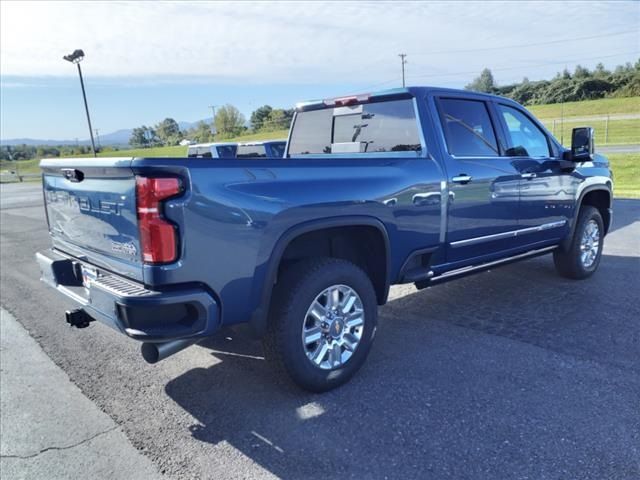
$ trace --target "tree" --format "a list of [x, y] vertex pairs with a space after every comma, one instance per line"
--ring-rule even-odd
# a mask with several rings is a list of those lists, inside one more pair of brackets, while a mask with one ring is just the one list
[[186, 136], [191, 140], [193, 140], [199, 143], [205, 143], [213, 141], [213, 135], [211, 132], [211, 125], [204, 121], [199, 121], [197, 125], [188, 131]]
[[586, 68], [581, 66], [582, 65], [576, 65], [574, 72], [574, 78], [588, 78], [591, 76], [591, 72]]
[[243, 131], [245, 130], [245, 119], [238, 109], [232, 105], [228, 104], [219, 108], [216, 113], [214, 123], [219, 136], [219, 138], [228, 138], [239, 135]]
[[595, 77], [602, 78], [608, 76], [611, 72], [607, 71], [602, 63], [601, 62], [597, 64], [595, 69], [593, 73]]
[[154, 129], [143, 125], [143, 126], [133, 129], [132, 133], [129, 140], [129, 144], [135, 147], [140, 147], [145, 148], [153, 146], [159, 143], [159, 140], [156, 133]]
[[250, 121], [253, 131], [257, 131], [261, 129], [265, 120], [269, 117], [272, 112], [272, 107], [268, 105], [264, 105], [255, 110], [251, 115]]
[[466, 90], [470, 90], [480, 92], [489, 93], [493, 93], [496, 89], [496, 85], [491, 70], [485, 67], [482, 71], [479, 77], [475, 78], [472, 82], [465, 87]]
[[282, 109], [273, 109], [268, 117], [264, 120], [262, 130], [269, 131], [288, 129], [290, 125], [293, 115], [293, 109], [288, 110]]
[[162, 122], [158, 123], [154, 128], [159, 139], [166, 145], [173, 145], [177, 144], [180, 140], [181, 132], [178, 123], [172, 118], [165, 118]]

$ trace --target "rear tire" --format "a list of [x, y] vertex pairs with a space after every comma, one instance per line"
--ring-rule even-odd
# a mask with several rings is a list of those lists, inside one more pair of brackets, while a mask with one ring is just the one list
[[586, 279], [596, 271], [600, 262], [603, 247], [604, 231], [604, 224], [600, 212], [594, 207], [586, 205], [580, 209], [574, 234], [568, 249], [559, 248], [554, 251], [553, 256], [556, 269], [560, 275], [572, 279]]
[[292, 265], [283, 272], [275, 288], [267, 333], [264, 339], [265, 355], [279, 373], [284, 374], [304, 389], [315, 392], [324, 392], [344, 384], [358, 371], [365, 361], [375, 335], [377, 320], [377, 302], [374, 288], [367, 274], [351, 262], [333, 258], [314, 258], [303, 260]]

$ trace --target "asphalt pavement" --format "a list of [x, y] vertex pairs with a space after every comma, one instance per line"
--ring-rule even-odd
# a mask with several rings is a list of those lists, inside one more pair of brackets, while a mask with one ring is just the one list
[[614, 153], [640, 153], [640, 144], [628, 144], [626, 145], [609, 145], [599, 146], [595, 149], [597, 153], [609, 154]]
[[143, 363], [138, 344], [95, 322], [84, 331], [65, 327], [63, 312], [73, 304], [40, 283], [33, 253], [50, 245], [37, 184], [16, 187], [23, 200], [15, 200], [12, 186], [2, 185], [0, 203], [1, 301], [76, 386], [125, 433], [129, 441], [167, 478], [336, 478], [531, 479], [636, 479], [640, 477], [640, 242], [640, 200], [616, 200], [612, 233], [606, 239], [603, 259], [596, 275], [585, 281], [569, 281], [556, 275], [549, 255], [418, 292], [409, 287], [393, 288], [390, 302], [380, 309], [379, 329], [368, 362], [347, 386], [322, 395], [310, 394], [276, 383], [263, 359], [260, 344], [230, 330], [153, 366]]
[[74, 479], [79, 478], [122, 480], [150, 480], [160, 477], [150, 460], [142, 455], [131, 445], [119, 426], [80, 392], [61, 369], [52, 362], [18, 322], [2, 308], [0, 314], [0, 362], [2, 369], [0, 380], [0, 473], [3, 479], [48, 480], [62, 478]]

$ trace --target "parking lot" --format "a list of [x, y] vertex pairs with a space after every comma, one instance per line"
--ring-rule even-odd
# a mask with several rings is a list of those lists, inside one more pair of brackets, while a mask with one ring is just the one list
[[323, 395], [309, 394], [275, 382], [263, 358], [260, 344], [231, 330], [153, 366], [143, 363], [138, 344], [97, 323], [84, 330], [66, 328], [63, 312], [73, 305], [40, 283], [34, 253], [50, 245], [38, 182], [1, 186], [1, 301], [88, 398], [123, 428], [129, 440], [169, 478], [362, 478], [507, 479], [524, 478], [631, 479], [640, 475], [640, 200], [616, 200], [614, 207], [614, 221], [597, 275], [580, 283], [557, 277], [550, 255], [418, 292], [408, 287], [394, 287], [389, 303], [381, 309], [376, 343], [362, 371], [346, 386]]

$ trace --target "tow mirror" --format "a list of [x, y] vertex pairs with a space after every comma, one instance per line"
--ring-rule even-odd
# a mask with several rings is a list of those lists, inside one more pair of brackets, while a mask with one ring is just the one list
[[590, 127], [577, 127], [572, 130], [572, 140], [571, 145], [570, 160], [578, 162], [591, 160], [594, 153], [594, 129]]

